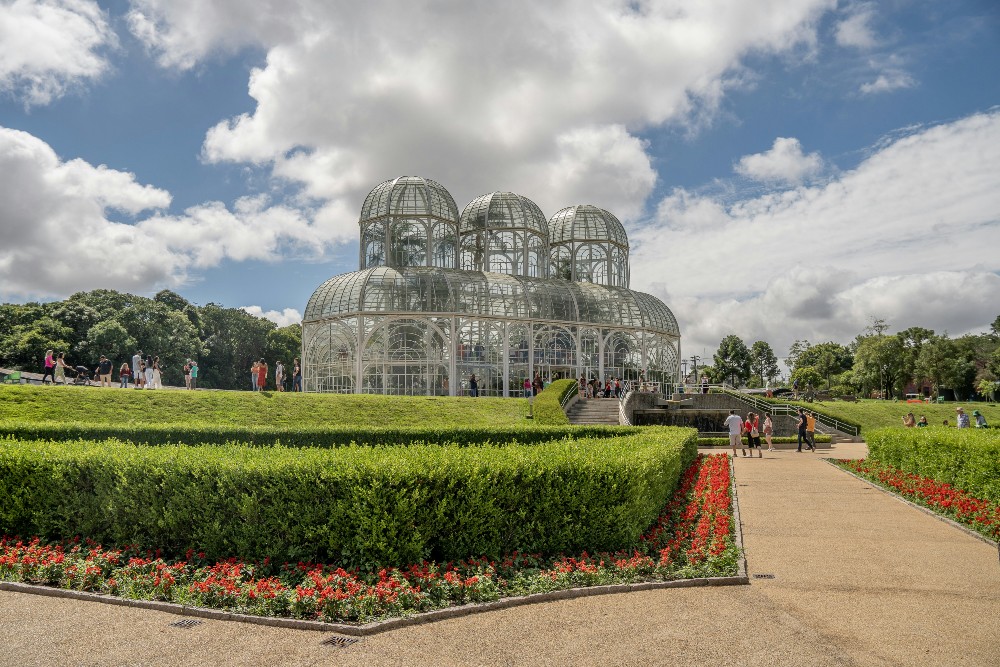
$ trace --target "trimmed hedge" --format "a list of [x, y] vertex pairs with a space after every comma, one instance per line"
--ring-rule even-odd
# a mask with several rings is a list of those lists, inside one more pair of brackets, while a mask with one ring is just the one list
[[212, 445], [237, 444], [251, 446], [319, 447], [326, 448], [353, 445], [371, 445], [454, 444], [462, 446], [496, 445], [511, 442], [534, 444], [564, 438], [616, 437], [637, 432], [639, 427], [600, 425], [553, 425], [492, 427], [363, 428], [359, 426], [291, 428], [286, 427], [131, 424], [36, 422], [0, 422], [0, 437], [8, 436], [23, 440], [40, 440], [63, 441], [116, 439], [136, 444], [163, 445], [173, 444]]
[[534, 398], [533, 405], [534, 422], [544, 425], [565, 425], [570, 423], [562, 407], [562, 401], [573, 391], [577, 381], [570, 379], [555, 380]]
[[414, 445], [408, 447], [266, 448], [239, 446], [137, 446], [117, 441], [40, 442], [3, 439], [0, 444], [0, 532], [56, 539], [80, 534], [103, 543], [152, 545], [174, 555], [193, 548], [212, 558], [334, 561], [348, 566], [402, 565], [428, 558], [444, 561], [476, 555], [495, 557], [515, 551], [549, 554], [565, 551], [629, 549], [658, 515], [678, 481], [680, 472], [697, 455], [694, 430], [651, 426], [634, 435], [621, 438], [554, 441], [546, 444], [473, 447]]
[[870, 459], [962, 489], [973, 496], [1000, 503], [1000, 432], [992, 429], [954, 429], [932, 427], [916, 429], [877, 429], [866, 435]]

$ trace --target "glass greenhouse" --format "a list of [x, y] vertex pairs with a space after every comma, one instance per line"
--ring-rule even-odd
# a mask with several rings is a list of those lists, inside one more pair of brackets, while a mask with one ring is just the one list
[[590, 205], [563, 209], [547, 221], [535, 202], [514, 193], [496, 192], [475, 198], [460, 215], [448, 190], [428, 178], [402, 177], [377, 185], [366, 198], [361, 214], [360, 270], [328, 279], [310, 297], [303, 320], [303, 374], [305, 391], [421, 395], [459, 395], [468, 392], [470, 375], [476, 375], [481, 396], [520, 396], [525, 378], [557, 379], [561, 377], [644, 380], [664, 390], [677, 379], [680, 350], [680, 330], [670, 310], [656, 297], [629, 289], [628, 241], [621, 223], [611, 213]]

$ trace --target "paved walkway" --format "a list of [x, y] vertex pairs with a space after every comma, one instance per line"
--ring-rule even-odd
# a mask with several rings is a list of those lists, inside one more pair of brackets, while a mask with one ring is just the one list
[[[178, 617], [162, 613], [0, 592], [0, 665], [780, 665], [1000, 665], [1000, 566], [996, 549], [910, 507], [819, 460], [816, 454], [780, 451], [759, 459], [737, 459], [735, 465], [750, 573], [772, 573], [774, 580], [754, 580], [751, 586], [665, 590], [577, 599], [504, 610], [369, 636], [346, 648], [322, 647], [323, 634], [214, 621], [186, 630], [169, 627]], [[838, 445], [833, 452], [840, 457], [863, 457], [864, 445]]]

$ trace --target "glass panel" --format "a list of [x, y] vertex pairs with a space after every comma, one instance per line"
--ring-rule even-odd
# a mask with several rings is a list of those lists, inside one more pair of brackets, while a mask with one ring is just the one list
[[392, 223], [390, 235], [391, 254], [392, 266], [399, 267], [422, 266], [426, 264], [427, 252], [427, 232], [425, 224], [420, 219], [406, 219]]

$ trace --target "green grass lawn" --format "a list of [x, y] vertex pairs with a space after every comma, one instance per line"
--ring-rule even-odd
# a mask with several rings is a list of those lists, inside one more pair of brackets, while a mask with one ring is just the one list
[[986, 418], [990, 426], [1000, 425], [1000, 405], [995, 404], [952, 402], [940, 404], [909, 404], [903, 401], [896, 402], [890, 401], [865, 399], [856, 403], [837, 401], [816, 402], [812, 403], [789, 401], [794, 405], [800, 405], [809, 410], [821, 412], [839, 420], [859, 425], [863, 432], [876, 428], [891, 427], [903, 428], [902, 417], [908, 412], [912, 412], [917, 419], [925, 415], [931, 425], [940, 426], [946, 418], [953, 427], [956, 423], [956, 407], [961, 406], [971, 416], [973, 410], [979, 409]]
[[525, 418], [528, 409], [527, 400], [514, 398], [420, 397], [332, 394], [278, 393], [273, 392], [159, 391], [86, 387], [36, 387], [23, 385], [0, 387], [0, 420], [24, 422], [66, 422], [135, 425], [141, 424], [297, 427], [355, 426], [360, 427], [397, 427], [502, 426], [533, 425]]

